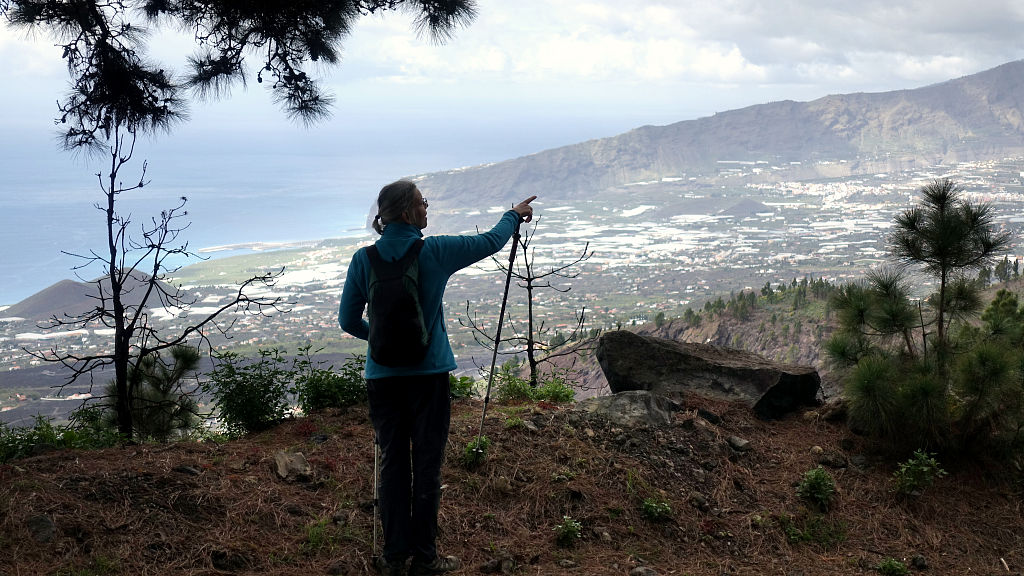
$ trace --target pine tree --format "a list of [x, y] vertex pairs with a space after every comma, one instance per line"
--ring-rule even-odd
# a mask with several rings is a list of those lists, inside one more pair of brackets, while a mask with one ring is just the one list
[[947, 348], [947, 315], [952, 304], [949, 290], [954, 281], [962, 279], [968, 271], [977, 270], [990, 264], [993, 258], [1007, 248], [1011, 237], [1009, 232], [996, 232], [990, 205], [975, 205], [962, 198], [963, 188], [948, 179], [936, 181], [922, 188], [922, 199], [920, 205], [911, 208], [896, 217], [894, 230], [889, 239], [890, 249], [894, 257], [904, 265], [921, 267], [938, 281], [938, 291], [933, 303], [936, 310], [936, 344], [943, 349]]

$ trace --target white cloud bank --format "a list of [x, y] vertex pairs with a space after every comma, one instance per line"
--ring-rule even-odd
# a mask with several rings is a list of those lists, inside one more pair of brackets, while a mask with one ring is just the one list
[[[409, 14], [401, 12], [363, 17], [345, 42], [341, 67], [321, 71], [345, 107], [401, 104], [406, 106], [467, 105], [539, 108], [549, 103], [576, 114], [647, 106], [678, 115], [687, 109], [701, 114], [782, 98], [806, 100], [837, 93], [911, 88], [976, 72], [1023, 57], [1024, 4], [1012, 1], [978, 0], [823, 2], [816, 0], [722, 0], [659, 0], [478, 0], [479, 17], [442, 46], [414, 33]], [[23, 93], [51, 103], [64, 84], [62, 63], [52, 41], [4, 28], [0, 30], [0, 57], [8, 78], [17, 78]], [[191, 48], [179, 39], [162, 39], [157, 54], [181, 61]], [[265, 117], [280, 114], [262, 98], [239, 98], [240, 87], [234, 97], [248, 106], [263, 100]], [[249, 88], [262, 97], [263, 87]]]
[[355, 29], [346, 58], [393, 80], [427, 79], [461, 83], [471, 80], [545, 84], [614, 82], [646, 84], [807, 84], [817, 86], [821, 95], [853, 89], [888, 89], [909, 87], [976, 72], [1023, 56], [1019, 33], [1024, 25], [1024, 9], [1020, 3], [1005, 1], [962, 2], [957, 0], [911, 1], [822, 2], [815, 0], [764, 2], [760, 0], [706, 1], [611, 1], [480, 0], [478, 20], [445, 45], [436, 46], [414, 36], [405, 16], [368, 17]]

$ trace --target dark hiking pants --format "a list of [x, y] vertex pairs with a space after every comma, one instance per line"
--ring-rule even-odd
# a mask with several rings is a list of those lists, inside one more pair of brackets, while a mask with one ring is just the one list
[[379, 507], [384, 536], [383, 556], [390, 562], [403, 562], [408, 557], [428, 562], [436, 558], [437, 518], [441, 492], [441, 465], [448, 436], [450, 417], [449, 374], [440, 374], [372, 379], [367, 381], [370, 415], [381, 452], [381, 463], [379, 485]]

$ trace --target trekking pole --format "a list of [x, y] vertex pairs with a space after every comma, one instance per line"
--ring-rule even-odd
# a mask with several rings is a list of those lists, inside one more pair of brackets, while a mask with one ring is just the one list
[[520, 238], [520, 226], [522, 222], [521, 216], [517, 221], [513, 235], [513, 244], [510, 252], [509, 261], [500, 311], [494, 343], [492, 359], [486, 391], [484, 399], [484, 405], [476, 445], [474, 451], [482, 456], [483, 451], [480, 446], [482, 438], [482, 432], [487, 409], [489, 402], [489, 396], [494, 378], [497, 357], [501, 331], [505, 314], [507, 300], [515, 257]]
[[380, 520], [379, 491], [380, 448], [375, 434], [374, 439], [374, 467], [373, 490], [373, 551], [374, 557], [379, 556], [378, 539], [378, 532]]

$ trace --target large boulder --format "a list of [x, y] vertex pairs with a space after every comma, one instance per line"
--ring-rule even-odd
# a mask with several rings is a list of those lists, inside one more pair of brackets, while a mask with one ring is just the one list
[[761, 418], [772, 419], [777, 418], [801, 406], [815, 405], [822, 380], [813, 367], [777, 363], [750, 352], [717, 346], [664, 339], [620, 330], [605, 333], [599, 339], [596, 354], [612, 393], [634, 390], [645, 390], [679, 400], [688, 394], [747, 403]]

